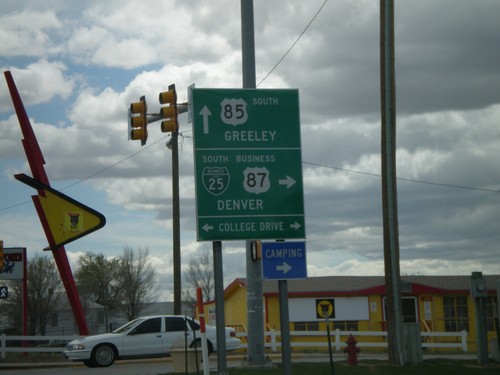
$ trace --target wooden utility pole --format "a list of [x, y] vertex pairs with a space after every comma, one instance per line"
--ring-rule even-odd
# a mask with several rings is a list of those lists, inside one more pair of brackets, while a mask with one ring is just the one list
[[404, 360], [401, 303], [399, 254], [398, 214], [397, 203], [396, 165], [396, 108], [394, 36], [394, 0], [380, 0], [380, 59], [381, 81], [381, 154], [383, 221], [384, 245], [384, 253], [386, 304], [386, 316], [388, 336], [389, 362], [404, 365]]

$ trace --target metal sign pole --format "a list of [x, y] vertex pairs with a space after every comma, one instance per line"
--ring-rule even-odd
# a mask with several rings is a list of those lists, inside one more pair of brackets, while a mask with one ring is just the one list
[[226, 351], [225, 332], [224, 296], [223, 277], [222, 245], [221, 241], [213, 241], [214, 280], [215, 297], [216, 315], [216, 327], [217, 349], [217, 375], [227, 375]]
[[278, 280], [279, 294], [280, 316], [281, 338], [281, 349], [282, 355], [283, 375], [292, 375], [291, 358], [291, 353], [290, 334], [289, 321], [288, 298], [288, 293], [287, 280]]

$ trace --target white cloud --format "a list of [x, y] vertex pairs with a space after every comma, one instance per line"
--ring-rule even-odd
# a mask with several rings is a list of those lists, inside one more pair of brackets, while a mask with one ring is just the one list
[[19, 56], [41, 57], [53, 53], [59, 52], [60, 48], [55, 43], [52, 33], [61, 31], [63, 24], [52, 10], [41, 11], [27, 10], [26, 11], [4, 14], [0, 16], [0, 56], [8, 57]]
[[117, 40], [116, 35], [103, 27], [95, 26], [90, 28], [84, 27], [75, 31], [72, 37], [68, 42], [68, 50], [74, 57], [77, 62], [86, 65], [92, 65], [108, 67], [115, 67], [128, 69], [146, 65], [157, 62], [157, 55], [154, 47], [146, 44], [137, 37]]
[[[402, 278], [406, 275], [469, 275], [475, 271], [480, 270], [485, 274], [498, 274], [498, 270], [495, 266], [486, 264], [479, 261], [468, 261], [438, 260], [421, 259], [412, 261], [403, 260], [400, 265]], [[308, 265], [308, 277], [331, 276], [331, 275], [346, 276], [384, 276], [384, 261], [362, 261], [354, 259], [345, 261], [340, 264], [333, 267], [327, 266]]]
[[[39, 60], [23, 68], [13, 67], [4, 67], [2, 68], [10, 70], [25, 106], [50, 102], [54, 97], [58, 96], [64, 99], [68, 98], [72, 94], [75, 84], [75, 79], [64, 75], [68, 68], [61, 62], [55, 61]], [[0, 83], [0, 111], [12, 110], [10, 97], [5, 80], [2, 79]]]

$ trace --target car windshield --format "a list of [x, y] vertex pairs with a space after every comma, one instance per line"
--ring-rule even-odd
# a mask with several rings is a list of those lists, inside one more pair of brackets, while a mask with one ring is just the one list
[[134, 320], [133, 320], [120, 327], [113, 331], [111, 332], [114, 333], [122, 333], [127, 331], [132, 327], [138, 324], [143, 321], [144, 321], [144, 318], [139, 318]]

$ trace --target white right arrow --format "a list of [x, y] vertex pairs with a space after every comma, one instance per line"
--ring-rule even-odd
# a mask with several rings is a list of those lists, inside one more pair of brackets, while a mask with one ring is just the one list
[[209, 132], [209, 116], [211, 116], [211, 113], [206, 105], [202, 108], [202, 109], [199, 114], [203, 116], [203, 130], [204, 134], [208, 134]]
[[290, 224], [290, 227], [296, 230], [297, 230], [302, 226], [298, 223], [296, 222], [292, 224]]
[[284, 264], [276, 266], [276, 270], [279, 271], [283, 271], [284, 275], [285, 274], [290, 270], [293, 268], [287, 263], [285, 262], [282, 263]]
[[286, 185], [287, 187], [287, 189], [294, 185], [296, 182], [293, 178], [287, 175], [285, 179], [279, 179], [278, 183], [280, 184], [278, 185]]

